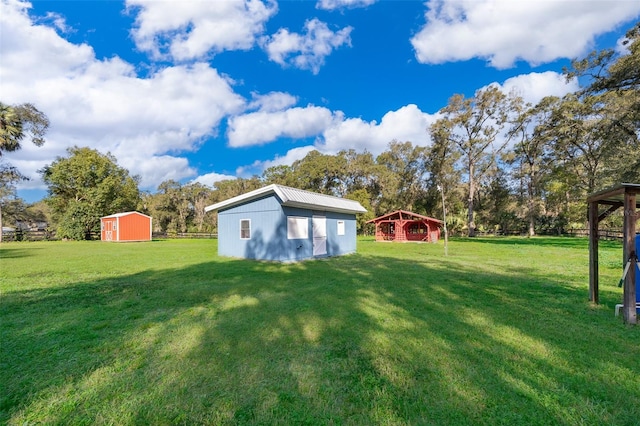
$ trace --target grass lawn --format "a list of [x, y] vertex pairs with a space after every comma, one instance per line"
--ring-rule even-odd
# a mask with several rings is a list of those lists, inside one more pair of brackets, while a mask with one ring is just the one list
[[600, 242], [601, 306], [592, 306], [588, 300], [588, 239], [558, 238], [493, 238], [450, 241], [448, 258], [441, 244], [386, 244], [363, 238], [358, 241], [358, 254], [338, 258], [285, 264], [218, 258], [216, 240], [153, 241], [148, 243], [54, 242], [3, 243], [0, 249], [0, 424], [276, 424], [413, 425], [417, 424], [636, 425], [640, 418], [640, 326], [628, 326], [614, 316], [614, 305], [621, 300], [622, 247], [619, 243]]

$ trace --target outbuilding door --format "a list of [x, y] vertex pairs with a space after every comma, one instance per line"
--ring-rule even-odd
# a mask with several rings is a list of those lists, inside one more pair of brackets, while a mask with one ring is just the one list
[[113, 221], [109, 220], [107, 220], [103, 222], [104, 230], [104, 241], [113, 241]]
[[312, 218], [313, 238], [313, 256], [320, 256], [327, 254], [326, 240], [327, 242], [326, 220], [326, 216], [318, 216], [314, 215]]

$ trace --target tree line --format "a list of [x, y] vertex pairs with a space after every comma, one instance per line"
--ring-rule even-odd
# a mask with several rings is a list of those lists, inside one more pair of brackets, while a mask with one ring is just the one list
[[[82, 239], [99, 229], [99, 217], [120, 211], [137, 210], [153, 216], [155, 232], [213, 232], [217, 231], [216, 214], [204, 214], [203, 207], [272, 183], [358, 200], [369, 212], [358, 217], [360, 231], [367, 220], [399, 208], [439, 218], [446, 207], [448, 228], [454, 232], [471, 236], [480, 231], [527, 233], [561, 232], [571, 227], [583, 227], [586, 220], [586, 196], [617, 182], [640, 182], [640, 23], [627, 32], [624, 54], [609, 50], [598, 51], [572, 63], [565, 76], [587, 83], [577, 92], [561, 97], [546, 97], [533, 106], [514, 93], [504, 93], [495, 85], [479, 90], [470, 98], [456, 93], [439, 113], [439, 118], [426, 130], [431, 140], [430, 146], [416, 146], [410, 141], [391, 141], [384, 152], [376, 156], [366, 151], [344, 150], [332, 155], [313, 151], [292, 164], [268, 168], [261, 175], [218, 182], [211, 187], [196, 183], [183, 184], [172, 180], [162, 182], [154, 193], [138, 191], [139, 178], [118, 166], [115, 157], [87, 148], [75, 147], [40, 171], [49, 193], [47, 198], [29, 211], [15, 195], [15, 182], [21, 178], [15, 169], [3, 162], [0, 171], [0, 193], [5, 221], [29, 214], [46, 215], [62, 238]], [[40, 144], [48, 123], [44, 115], [28, 104], [14, 107], [0, 104], [0, 152], [19, 149], [19, 144], [29, 133], [33, 143]], [[612, 216], [608, 219], [614, 227], [618, 218]]]

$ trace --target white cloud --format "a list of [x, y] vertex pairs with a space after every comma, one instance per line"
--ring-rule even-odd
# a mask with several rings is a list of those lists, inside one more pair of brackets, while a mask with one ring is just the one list
[[[379, 124], [375, 121], [368, 122], [358, 118], [351, 118], [345, 119], [341, 112], [336, 112], [323, 129], [318, 131], [315, 145], [299, 147], [290, 150], [283, 156], [277, 156], [272, 160], [254, 162], [250, 165], [238, 168], [235, 172], [240, 176], [249, 176], [255, 174], [260, 174], [269, 167], [281, 165], [290, 165], [294, 162], [303, 158], [311, 151], [317, 150], [325, 154], [335, 154], [341, 150], [353, 149], [360, 151], [367, 150], [376, 156], [387, 149], [390, 142], [394, 140], [403, 142], [409, 141], [416, 145], [425, 146], [431, 143], [426, 130], [438, 117], [421, 111], [415, 104], [409, 104], [395, 111], [391, 111], [384, 115]], [[267, 124], [272, 121], [265, 115], [262, 120]]]
[[65, 17], [57, 13], [51, 12], [47, 12], [45, 16], [38, 23], [45, 23], [49, 22], [62, 33], [70, 33], [74, 31], [72, 28], [67, 25]]
[[135, 158], [124, 156], [119, 157], [118, 164], [123, 167], [140, 175], [141, 178], [140, 187], [155, 190], [160, 183], [167, 180], [172, 180], [179, 181], [185, 178], [195, 176], [196, 170], [190, 167], [187, 159], [165, 155], [156, 155], [147, 158], [143, 161], [139, 158]]
[[214, 173], [210, 173], [203, 175], [199, 176], [190, 183], [199, 183], [209, 187], [213, 187], [215, 183], [220, 181], [237, 179], [237, 177], [229, 175]]
[[210, 53], [217, 53], [227, 50], [248, 50], [254, 45], [257, 35], [263, 34], [265, 22], [278, 11], [276, 1], [269, 0], [265, 2], [258, 0], [192, 1], [184, 1], [179, 3], [168, 1], [140, 0], [127, 0], [128, 8], [137, 12], [136, 22], [132, 34], [138, 48], [151, 54], [153, 58], [164, 58], [168, 55], [177, 60], [188, 60], [202, 57]]
[[376, 2], [378, 0], [319, 0], [316, 5], [317, 9], [331, 10], [343, 8], [353, 8], [366, 7]]
[[302, 69], [311, 70], [314, 74], [318, 73], [327, 56], [335, 49], [345, 44], [351, 46], [350, 34], [353, 28], [349, 26], [335, 32], [331, 31], [326, 23], [315, 18], [305, 22], [305, 34], [291, 33], [288, 29], [282, 28], [272, 36], [262, 38], [261, 43], [268, 54], [269, 59], [281, 65], [290, 65]]
[[[316, 121], [310, 120], [315, 125], [305, 127], [304, 136], [316, 136], [315, 146], [298, 147], [290, 150], [283, 156], [277, 156], [272, 160], [254, 162], [250, 165], [238, 168], [236, 172], [239, 176], [258, 174], [270, 167], [280, 165], [291, 165], [294, 161], [304, 158], [312, 149], [327, 154], [334, 154], [341, 150], [354, 149], [358, 151], [366, 150], [376, 155], [387, 149], [390, 142], [394, 140], [403, 142], [410, 141], [415, 145], [425, 146], [431, 143], [426, 130], [435, 120], [437, 116], [420, 111], [416, 105], [411, 104], [385, 114], [379, 124], [375, 121], [367, 122], [359, 118], [345, 118], [341, 112], [330, 113], [327, 109], [317, 107], [295, 108], [277, 113], [268, 114], [258, 113], [237, 117], [246, 121], [242, 122], [243, 141], [255, 140], [261, 135], [269, 135], [273, 139], [280, 136], [301, 137], [290, 134], [284, 135], [279, 132], [290, 124], [301, 123], [297, 114], [309, 114], [313, 116], [317, 110], [323, 110], [322, 116], [326, 114], [325, 119]], [[239, 134], [233, 136], [236, 146], [244, 146], [238, 142], [241, 138]]]
[[[6, 83], [19, 79], [23, 81], [37, 81], [42, 78], [80, 69], [95, 57], [93, 49], [86, 44], [74, 45], [59, 37], [54, 29], [43, 25], [32, 25], [27, 13], [31, 4], [15, 0], [3, 0], [0, 4], [0, 22], [2, 29], [2, 35], [0, 39], [0, 47], [2, 54], [0, 68], [3, 100], [8, 98]], [[23, 92], [24, 88], [18, 88]]]
[[304, 146], [302, 147], [297, 147], [290, 150], [283, 156], [276, 155], [274, 159], [263, 161], [256, 161], [248, 166], [239, 167], [235, 172], [240, 176], [252, 176], [256, 174], [259, 175], [265, 170], [269, 168], [281, 165], [291, 166], [295, 161], [303, 159], [308, 153], [318, 149], [313, 146]]
[[49, 117], [51, 124], [44, 147], [38, 148], [29, 143], [23, 144], [23, 149], [7, 156], [9, 161], [34, 180], [26, 185], [43, 187], [37, 171], [58, 156], [66, 156], [66, 149], [72, 145], [85, 146], [114, 154], [121, 165], [129, 169], [130, 173], [142, 175], [142, 188], [156, 187], [163, 179], [178, 179], [196, 175], [185, 159], [178, 156], [180, 152], [195, 150], [205, 137], [215, 133], [222, 117], [244, 110], [245, 100], [234, 92], [230, 81], [204, 63], [160, 69], [146, 78], [139, 78], [131, 65], [116, 57], [106, 60], [97, 60], [92, 48], [86, 45], [75, 45], [63, 39], [50, 27], [34, 23], [28, 15], [29, 4], [11, 0], [1, 2], [0, 23], [2, 27], [0, 73], [0, 90], [3, 102], [11, 104], [30, 102], [34, 104]]
[[283, 110], [294, 105], [297, 101], [296, 97], [284, 92], [271, 92], [265, 95], [253, 94], [253, 99], [249, 104], [247, 108], [249, 110], [257, 110], [271, 112]]
[[333, 118], [331, 111], [322, 107], [308, 106], [303, 108], [297, 107], [275, 112], [261, 111], [234, 117], [229, 120], [227, 137], [231, 147], [258, 145], [271, 142], [281, 137], [298, 138], [304, 138], [317, 135], [329, 126]]
[[618, 25], [633, 19], [640, 14], [640, 1], [610, 1], [569, 0], [541, 1], [486, 0], [482, 1], [446, 0], [429, 0], [426, 4], [426, 24], [411, 40], [419, 62], [433, 64], [481, 58], [485, 59], [496, 68], [512, 67], [515, 61], [523, 60], [534, 66], [561, 58], [572, 58], [582, 56], [592, 47], [595, 36], [613, 30]]
[[391, 111], [385, 114], [379, 124], [375, 121], [367, 122], [359, 118], [352, 118], [334, 121], [333, 125], [323, 132], [323, 141], [315, 145], [319, 150], [325, 153], [335, 153], [340, 150], [353, 148], [359, 151], [366, 150], [374, 154], [378, 154], [384, 151], [388, 146], [389, 142], [396, 140], [402, 142], [409, 141], [416, 145], [424, 146], [430, 143], [427, 133], [427, 128], [436, 120], [436, 115], [424, 113], [415, 104], [409, 104], [395, 111]]
[[544, 96], [553, 96], [562, 97], [568, 93], [577, 91], [579, 87], [577, 80], [573, 79], [567, 82], [565, 75], [549, 71], [541, 73], [533, 73], [521, 75], [507, 79], [503, 84], [499, 86], [503, 92], [508, 93], [513, 91], [520, 96], [526, 101], [534, 105], [540, 101]]

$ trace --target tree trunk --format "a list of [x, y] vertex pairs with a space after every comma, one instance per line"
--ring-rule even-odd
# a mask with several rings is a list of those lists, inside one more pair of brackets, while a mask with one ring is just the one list
[[475, 237], [476, 234], [474, 218], [474, 197], [475, 193], [474, 170], [474, 166], [471, 161], [468, 168], [469, 172], [469, 187], [468, 210], [468, 237]]
[[535, 221], [533, 216], [531, 215], [530, 214], [529, 221], [529, 227], [528, 236], [531, 237], [535, 236]]
[[[529, 229], [528, 233], [529, 237], [535, 236], [535, 210], [534, 193], [533, 182], [531, 181], [528, 186], [528, 207]], [[533, 180], [533, 176], [532, 174], [531, 180]]]

